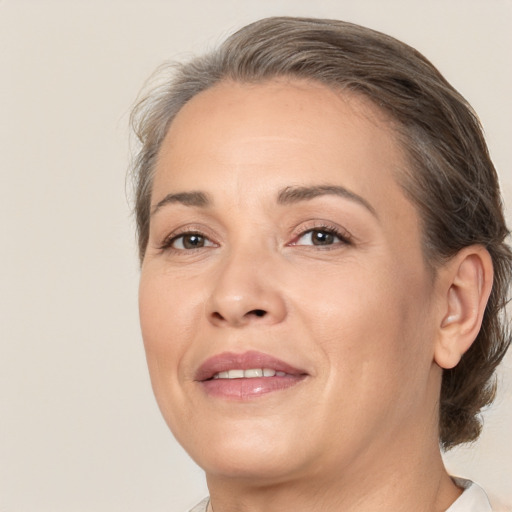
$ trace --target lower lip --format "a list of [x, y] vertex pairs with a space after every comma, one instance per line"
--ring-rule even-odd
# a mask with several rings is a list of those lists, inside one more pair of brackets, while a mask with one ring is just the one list
[[287, 389], [301, 382], [305, 377], [305, 375], [289, 375], [285, 376], [281, 376], [254, 378], [224, 379], [213, 379], [201, 382], [201, 384], [208, 395], [233, 400], [244, 400], [258, 397], [270, 393]]

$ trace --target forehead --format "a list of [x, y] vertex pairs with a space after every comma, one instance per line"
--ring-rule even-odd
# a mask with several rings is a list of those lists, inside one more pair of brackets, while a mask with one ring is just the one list
[[[193, 134], [199, 137], [205, 135], [213, 141], [217, 138], [227, 139], [235, 135], [264, 135], [271, 136], [294, 135], [310, 138], [312, 142], [319, 136], [326, 138], [331, 134], [326, 131], [327, 125], [340, 126], [349, 124], [355, 129], [364, 130], [367, 138], [379, 131], [379, 137], [385, 136], [394, 142], [393, 122], [387, 114], [366, 97], [348, 90], [334, 89], [316, 81], [290, 78], [277, 78], [257, 83], [244, 83], [229, 81], [224, 81], [196, 95], [180, 109], [170, 126], [161, 153], [164, 153], [170, 142], [181, 136], [185, 130], [186, 139], [178, 142], [193, 142], [189, 137]], [[211, 132], [210, 129], [215, 126], [222, 127], [223, 131]], [[343, 142], [343, 133], [340, 132], [337, 143]]]
[[285, 139], [290, 143], [294, 140], [302, 145], [308, 145], [318, 156], [329, 157], [333, 152], [350, 154], [359, 150], [371, 156], [369, 149], [378, 141], [378, 149], [391, 153], [397, 167], [403, 163], [403, 153], [396, 142], [392, 121], [367, 98], [349, 91], [338, 91], [318, 82], [280, 78], [261, 83], [249, 84], [226, 81], [198, 94], [181, 109], [171, 124], [160, 150], [159, 161], [170, 158], [183, 157], [188, 150], [196, 152], [199, 148], [201, 155], [212, 153], [231, 144], [234, 157], [240, 155], [237, 149], [256, 142], [263, 145], [266, 139], [270, 147], [273, 139], [276, 146], [284, 146]]
[[200, 183], [204, 186], [246, 181], [253, 186], [270, 179], [283, 186], [311, 181], [315, 184], [334, 181], [361, 194], [371, 194], [376, 189], [396, 189], [396, 176], [406, 165], [404, 154], [396, 140], [392, 121], [366, 98], [347, 91], [338, 91], [316, 82], [292, 79], [277, 79], [255, 84], [224, 82], [197, 95], [182, 108], [172, 123], [162, 144], [157, 162], [154, 191], [158, 191], [160, 185], [180, 189], [196, 188]]

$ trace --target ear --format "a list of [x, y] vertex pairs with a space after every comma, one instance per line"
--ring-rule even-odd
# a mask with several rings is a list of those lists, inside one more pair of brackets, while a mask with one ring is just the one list
[[492, 260], [487, 250], [482, 245], [474, 245], [463, 249], [452, 258], [441, 270], [439, 275], [441, 290], [441, 319], [434, 351], [434, 360], [441, 368], [448, 369], [455, 367], [476, 338], [480, 329], [486, 305], [492, 288], [493, 278], [493, 269]]

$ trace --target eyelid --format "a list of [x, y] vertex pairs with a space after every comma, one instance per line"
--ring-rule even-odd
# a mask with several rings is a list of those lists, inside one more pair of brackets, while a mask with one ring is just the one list
[[[189, 232], [190, 233], [185, 233], [176, 236], [170, 239], [168, 247], [174, 250], [183, 251], [191, 251], [197, 249], [203, 249], [209, 247], [215, 247], [216, 244], [207, 237], [199, 233]], [[202, 239], [203, 245], [196, 247], [192, 247], [188, 248], [184, 246], [184, 240], [189, 237], [196, 237]], [[177, 247], [177, 243], [181, 240], [182, 247]]]
[[[313, 231], [325, 231], [334, 235], [340, 239], [343, 244], [352, 245], [354, 241], [354, 238], [350, 232], [344, 228], [334, 223], [319, 220], [317, 221], [311, 221], [306, 223], [302, 223], [299, 227], [293, 230], [293, 240], [286, 245], [300, 245], [296, 242], [306, 234]], [[325, 248], [330, 246], [322, 246]], [[316, 247], [322, 247], [321, 245]]]
[[197, 235], [212, 243], [205, 247], [199, 247], [196, 249], [201, 249], [213, 247], [217, 247], [219, 245], [214, 236], [208, 233], [209, 230], [202, 226], [194, 225], [185, 225], [174, 230], [167, 234], [159, 245], [159, 250], [164, 251], [189, 252], [195, 249], [178, 249], [171, 246], [178, 239], [187, 235]]

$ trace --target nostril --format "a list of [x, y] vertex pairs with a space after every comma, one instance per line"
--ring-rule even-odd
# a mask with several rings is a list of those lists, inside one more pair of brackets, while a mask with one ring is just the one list
[[218, 325], [226, 323], [239, 326], [244, 325], [249, 322], [253, 319], [260, 318], [267, 316], [268, 311], [261, 309], [254, 309], [248, 311], [244, 314], [240, 314], [240, 317], [235, 311], [234, 313], [225, 315], [218, 311], [212, 311], [210, 314], [210, 319]]
[[249, 315], [252, 314], [258, 317], [261, 317], [265, 316], [266, 312], [266, 311], [260, 309], [256, 309], [248, 312]]

